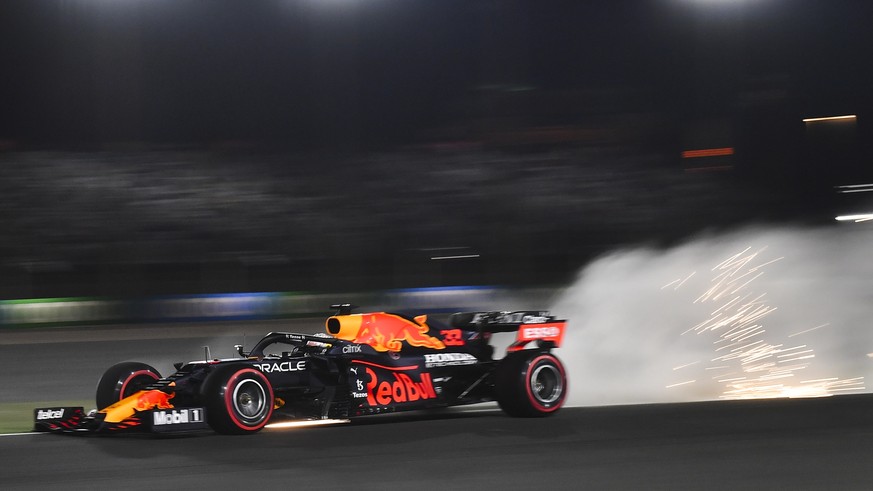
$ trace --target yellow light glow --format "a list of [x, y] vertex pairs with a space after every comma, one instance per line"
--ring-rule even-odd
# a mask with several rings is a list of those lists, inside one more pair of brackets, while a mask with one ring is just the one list
[[841, 116], [834, 116], [826, 117], [808, 118], [801, 120], [806, 123], [813, 122], [831, 121], [840, 120], [853, 120], [858, 117], [855, 115], [845, 115]]
[[728, 156], [734, 154], [734, 147], [722, 147], [720, 148], [699, 149], [691, 150], [686, 150], [682, 152], [682, 158], [700, 158], [705, 157]]

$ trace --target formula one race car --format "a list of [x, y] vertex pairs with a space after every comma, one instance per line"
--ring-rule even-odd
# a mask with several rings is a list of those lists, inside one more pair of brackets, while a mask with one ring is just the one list
[[[38, 408], [34, 412], [35, 430], [67, 433], [90, 432], [149, 431], [158, 433], [212, 429], [220, 433], [241, 434], [256, 432], [271, 422], [293, 419], [343, 419], [389, 412], [455, 406], [496, 400], [503, 411], [512, 416], [537, 417], [553, 414], [563, 405], [567, 391], [567, 377], [562, 363], [550, 352], [562, 343], [566, 322], [541, 311], [455, 313], [446, 326], [423, 315], [414, 317], [383, 312], [354, 314], [349, 304], [331, 306], [338, 311], [325, 322], [327, 334], [310, 335], [280, 332], [268, 334], [247, 352], [237, 344], [238, 358], [177, 363], [175, 373], [164, 378], [151, 366], [136, 362], [123, 362], [108, 368], [97, 385], [96, 398], [98, 409], [86, 415], [81, 407]], [[517, 332], [503, 359], [495, 360], [490, 342], [493, 332]]]

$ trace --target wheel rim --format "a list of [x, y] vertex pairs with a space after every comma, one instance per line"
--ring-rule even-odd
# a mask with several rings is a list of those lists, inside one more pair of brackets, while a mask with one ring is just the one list
[[235, 412], [239, 415], [241, 420], [247, 424], [256, 424], [263, 420], [269, 408], [266, 403], [267, 397], [263, 386], [254, 380], [243, 380], [234, 387], [233, 396], [233, 404]]
[[554, 403], [559, 400], [563, 392], [563, 382], [560, 371], [555, 366], [548, 364], [543, 364], [536, 367], [530, 377], [530, 385], [531, 393], [538, 402], [544, 405], [548, 405]]

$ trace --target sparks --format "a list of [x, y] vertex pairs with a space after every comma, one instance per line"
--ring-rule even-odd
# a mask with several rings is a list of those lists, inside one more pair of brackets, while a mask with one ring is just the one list
[[685, 385], [690, 384], [696, 382], [696, 380], [688, 380], [690, 381], [686, 381], [670, 385], [664, 387], [667, 388], [671, 388]]
[[793, 337], [813, 331], [830, 325], [830, 323], [826, 323], [806, 330], [791, 334], [787, 337]]
[[315, 426], [349, 423], [351, 421], [347, 419], [325, 419], [321, 420], [315, 420], [293, 421], [273, 423], [266, 426], [264, 428], [274, 429], [295, 428]]
[[[778, 308], [770, 305], [765, 300], [766, 293], [753, 292], [754, 282], [765, 274], [765, 268], [783, 259], [782, 257], [761, 262], [766, 247], [756, 250], [748, 248], [727, 258], [712, 269], [713, 277], [705, 291], [696, 298], [693, 303], [715, 302], [720, 305], [705, 319], [680, 334], [711, 335], [715, 337], [712, 344], [717, 355], [707, 362], [703, 370], [720, 370], [712, 379], [724, 385], [720, 399], [740, 399], [786, 397], [823, 397], [839, 392], [864, 390], [863, 377], [840, 379], [835, 377], [795, 382], [799, 373], [808, 368], [815, 358], [815, 350], [805, 344], [786, 346], [768, 341], [764, 320]], [[826, 323], [818, 326], [791, 334], [789, 338], [804, 334], [831, 325]], [[685, 280], [677, 279], [661, 288], [674, 287], [675, 291], [689, 276]], [[690, 384], [693, 380], [665, 386], [669, 388]], [[699, 363], [695, 362], [674, 367], [673, 371]]]

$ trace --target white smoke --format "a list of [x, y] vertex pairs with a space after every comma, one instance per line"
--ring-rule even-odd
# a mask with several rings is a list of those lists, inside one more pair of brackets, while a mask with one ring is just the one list
[[727, 386], [714, 360], [725, 353], [715, 342], [721, 339], [711, 331], [686, 332], [710, 318], [725, 301], [697, 301], [713, 284], [714, 268], [733, 255], [758, 252], [755, 262], [763, 273], [743, 287], [742, 293], [765, 294], [760, 301], [773, 310], [757, 321], [765, 331], [755, 338], [782, 349], [798, 346], [815, 356], [804, 360], [805, 367], [774, 382], [789, 387], [815, 380], [854, 380], [851, 391], [865, 392], [864, 384], [871, 375], [873, 346], [873, 225], [854, 225], [810, 230], [784, 229], [748, 229], [726, 234], [703, 237], [667, 250], [644, 248], [614, 252], [589, 264], [550, 307], [554, 314], [570, 320], [564, 345], [557, 352], [568, 367], [571, 392], [568, 405], [592, 405], [724, 399]]

